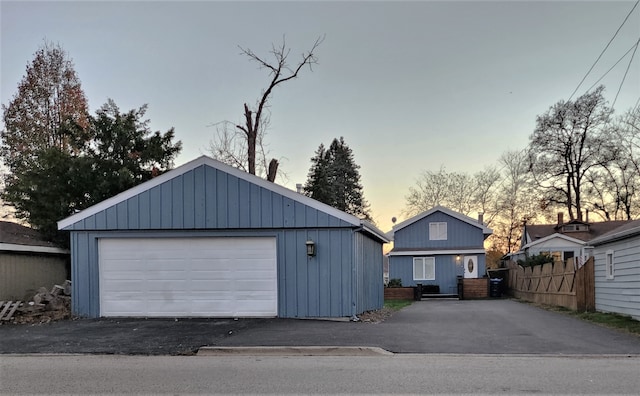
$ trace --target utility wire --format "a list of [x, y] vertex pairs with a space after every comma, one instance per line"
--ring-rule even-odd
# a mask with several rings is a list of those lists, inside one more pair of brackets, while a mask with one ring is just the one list
[[628, 19], [640, 2], [640, 0], [637, 0], [633, 7], [627, 15], [622, 23], [616, 31], [613, 36], [609, 41], [598, 57], [582, 79], [576, 88], [571, 95], [568, 100], [569, 100], [573, 97], [587, 77], [591, 72], [601, 58], [617, 35]]
[[616, 61], [614, 65], [605, 72], [592, 86], [587, 89], [587, 92], [594, 88], [600, 81], [624, 59], [632, 50], [637, 49], [637, 48], [640, 43], [640, 37], [637, 42], [633, 45], [630, 48], [625, 54]]
[[638, 43], [640, 43], [640, 39], [639, 39], [636, 45], [633, 53], [631, 57], [628, 65], [624, 75], [617, 92], [611, 107], [612, 108], [614, 107], [625, 80], [628, 73], [633, 60], [638, 47]]

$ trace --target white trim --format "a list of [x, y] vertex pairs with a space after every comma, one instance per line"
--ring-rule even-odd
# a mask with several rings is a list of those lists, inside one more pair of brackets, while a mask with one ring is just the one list
[[[605, 256], [605, 275], [607, 280], [613, 280], [615, 277], [615, 260], [614, 251], [612, 250], [607, 250]], [[611, 261], [609, 263], [609, 259], [610, 257]]]
[[448, 235], [447, 230], [447, 222], [429, 222], [428, 237], [430, 241], [439, 240], [447, 240]]
[[466, 250], [420, 250], [404, 251], [400, 251], [396, 252], [392, 251], [387, 254], [390, 256], [420, 256], [439, 255], [478, 254], [485, 254], [485, 249], [468, 249]]
[[[416, 281], [435, 280], [436, 278], [435, 274], [436, 266], [435, 261], [435, 257], [429, 256], [431, 257], [414, 257], [412, 261], [413, 263], [413, 280]], [[416, 260], [421, 261], [423, 276], [422, 278], [416, 277]], [[433, 271], [429, 271], [433, 274], [433, 277], [427, 277], [426, 274], [427, 265]]]
[[[607, 233], [593, 239], [588, 242], [592, 245], [601, 245], [606, 243], [613, 242], [619, 239], [624, 239], [629, 238], [635, 235], [640, 233], [640, 225], [631, 228], [627, 228], [623, 225]], [[623, 227], [626, 228], [619, 231], [618, 230]]]
[[521, 250], [532, 247], [544, 242], [557, 238], [565, 240], [569, 242], [575, 243], [581, 246], [585, 246], [586, 242], [585, 241], [570, 237], [563, 234], [555, 233], [542, 238], [541, 238], [529, 243], [522, 246]]
[[388, 234], [393, 240], [394, 233], [438, 211], [439, 211], [464, 222], [476, 227], [482, 229], [484, 235], [489, 235], [494, 232], [484, 224], [479, 223], [478, 220], [454, 211], [445, 207], [439, 205], [425, 212], [423, 212], [400, 223], [394, 226]]
[[225, 164], [212, 158], [203, 155], [189, 162], [150, 180], [125, 191], [64, 219], [58, 221], [58, 229], [61, 230], [117, 204], [159, 185], [187, 172], [204, 165], [211, 167], [248, 182], [254, 184], [330, 215], [355, 226], [359, 226], [387, 242], [389, 241], [386, 234], [372, 225], [354, 216], [313, 199], [302, 194]]
[[39, 253], [69, 254], [69, 250], [64, 249], [55, 247], [38, 246], [30, 245], [24, 245], [5, 243], [0, 243], [0, 251], [28, 252]]

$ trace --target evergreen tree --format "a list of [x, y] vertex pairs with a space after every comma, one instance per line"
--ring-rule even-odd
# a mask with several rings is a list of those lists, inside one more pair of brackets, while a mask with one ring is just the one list
[[370, 220], [369, 207], [363, 195], [363, 188], [360, 182], [359, 166], [355, 163], [352, 150], [345, 144], [343, 136], [339, 140], [335, 138], [327, 150], [322, 143], [311, 160], [312, 163], [304, 189], [306, 195], [355, 216]]
[[14, 207], [16, 217], [27, 220], [31, 226], [41, 231], [44, 237], [63, 246], [68, 246], [68, 235], [57, 231], [57, 221], [149, 179], [171, 168], [174, 160], [181, 150], [181, 142], [173, 142], [175, 136], [173, 128], [163, 134], [151, 131], [144, 117], [146, 106], [122, 114], [111, 99], [91, 117], [88, 113], [88, 105], [73, 66], [66, 53], [61, 47], [47, 43], [36, 52], [34, 60], [27, 67], [27, 73], [18, 86], [18, 92], [7, 106], [2, 106], [5, 128], [1, 135], [0, 157], [8, 169], [4, 177], [4, 188], [0, 193], [4, 202]]
[[64, 246], [68, 246], [68, 234], [57, 230], [57, 221], [145, 181], [170, 169], [181, 148], [181, 142], [173, 142], [174, 136], [173, 128], [163, 134], [149, 130], [148, 121], [142, 121], [147, 106], [122, 114], [112, 100], [106, 103], [90, 119], [89, 131], [94, 138], [85, 144], [76, 146], [72, 152], [53, 147], [35, 150], [32, 156], [23, 162], [19, 172], [13, 172], [8, 175], [3, 199], [15, 207], [17, 217], [25, 219], [47, 239]]
[[88, 154], [93, 160], [94, 174], [101, 175], [92, 184], [92, 201], [97, 202], [110, 197], [145, 181], [172, 168], [174, 160], [181, 150], [181, 142], [173, 143], [175, 133], [173, 127], [163, 134], [158, 131], [152, 133], [144, 117], [147, 105], [122, 113], [113, 100], [109, 99], [96, 113], [96, 116], [91, 118], [91, 127], [94, 138]]

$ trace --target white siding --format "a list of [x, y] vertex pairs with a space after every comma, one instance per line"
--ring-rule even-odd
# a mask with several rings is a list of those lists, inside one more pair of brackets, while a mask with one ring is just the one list
[[[595, 276], [596, 310], [606, 312], [614, 312], [629, 315], [640, 321], [640, 236], [620, 241], [603, 244], [594, 248], [595, 266]], [[606, 252], [613, 250], [614, 270], [614, 279], [607, 279], [606, 272]]]

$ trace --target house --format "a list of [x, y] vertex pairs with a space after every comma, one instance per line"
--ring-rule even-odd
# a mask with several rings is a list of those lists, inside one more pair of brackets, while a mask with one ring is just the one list
[[382, 245], [389, 241], [384, 233], [367, 222], [291, 190], [224, 164], [208, 157], [203, 156], [58, 222], [59, 229], [71, 231], [72, 309], [74, 314], [89, 317], [281, 317], [292, 318], [315, 317], [348, 317], [383, 307]]
[[441, 206], [437, 206], [402, 222], [394, 226], [390, 234], [395, 245], [389, 254], [389, 278], [394, 279], [401, 279], [403, 286], [416, 286], [417, 284], [437, 286], [441, 294], [457, 294], [457, 276], [468, 278], [480, 278], [484, 276], [486, 265], [484, 241], [493, 232], [483, 223], [482, 214], [477, 220]]
[[38, 288], [43, 287], [49, 289], [56, 284], [61, 284], [69, 277], [69, 251], [58, 247], [52, 243], [45, 241], [37, 231], [29, 227], [12, 222], [0, 221], [0, 301], [14, 300], [22, 300], [28, 293], [34, 293]]
[[528, 257], [544, 253], [552, 256], [554, 261], [563, 262], [570, 258], [575, 258], [580, 263], [584, 263], [592, 254], [592, 248], [588, 241], [606, 233], [626, 223], [625, 221], [589, 222], [587, 217], [586, 222], [575, 220], [565, 223], [563, 219], [563, 213], [559, 212], [556, 224], [525, 225], [523, 229], [520, 250], [510, 256], [513, 261], [522, 260]]
[[595, 285], [595, 307], [597, 311], [618, 313], [632, 316], [635, 320], [640, 320], [640, 219], [627, 222], [611, 231], [591, 240], [588, 244], [593, 245]]

